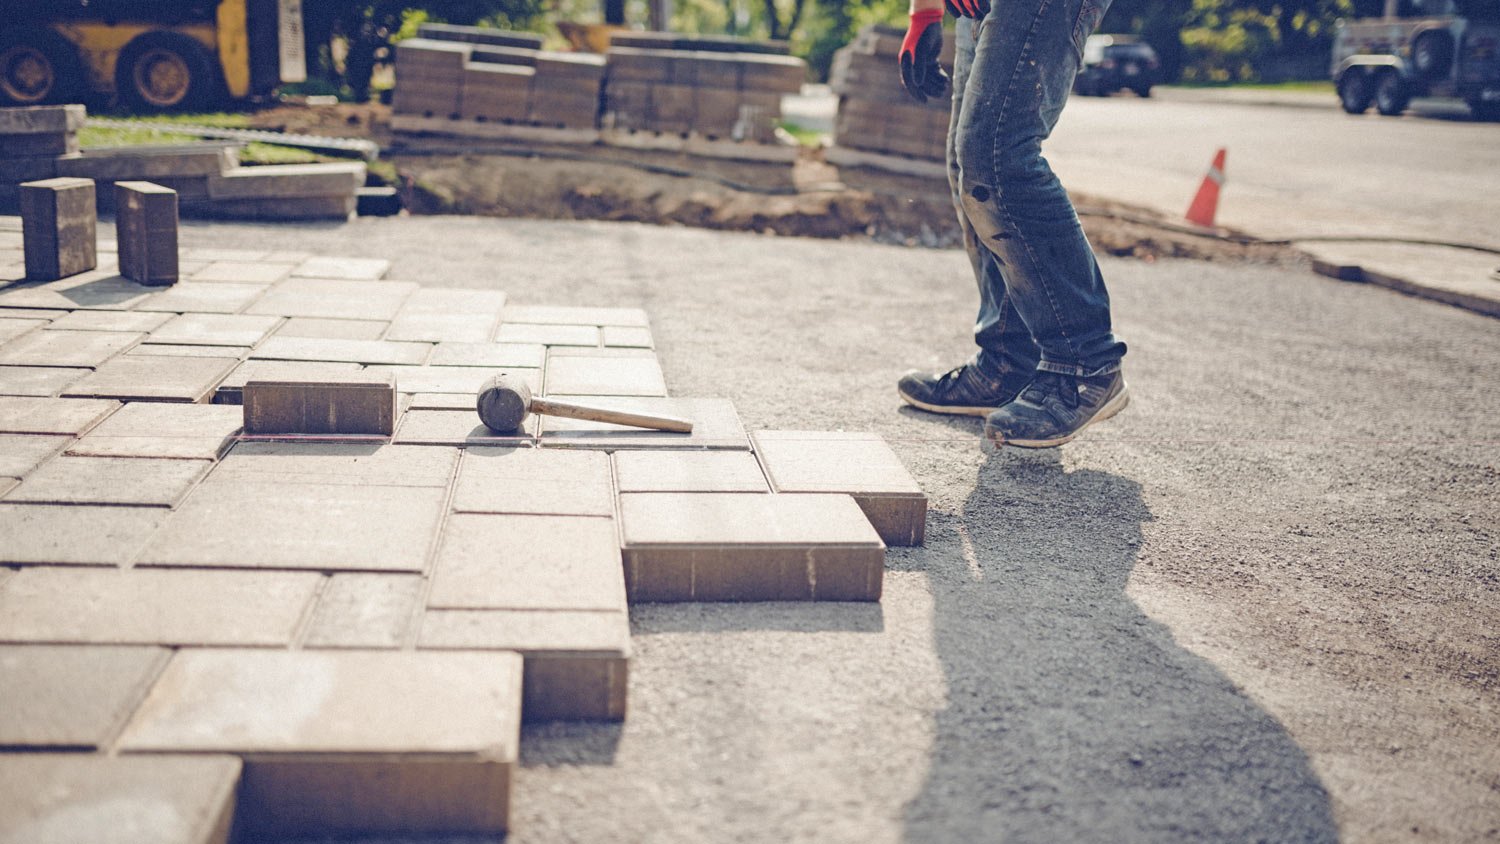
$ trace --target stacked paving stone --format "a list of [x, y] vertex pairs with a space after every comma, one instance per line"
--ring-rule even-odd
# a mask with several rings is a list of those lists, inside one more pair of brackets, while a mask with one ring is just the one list
[[597, 122], [604, 61], [595, 55], [540, 50], [540, 37], [483, 28], [425, 25], [419, 31], [419, 37], [401, 42], [397, 47], [397, 85], [392, 106], [396, 114], [561, 129], [593, 129]]
[[246, 219], [345, 219], [356, 211], [358, 189], [364, 185], [367, 167], [361, 162], [241, 167], [238, 158], [239, 144], [212, 142], [177, 145], [154, 145], [78, 150], [77, 132], [87, 119], [82, 105], [0, 108], [0, 207], [15, 208], [21, 183], [59, 177], [93, 179], [100, 185], [95, 195], [101, 210], [112, 210], [115, 193], [109, 183], [124, 181], [148, 181], [177, 192], [183, 216]]
[[[628, 601], [879, 600], [886, 545], [921, 543], [927, 500], [890, 448], [874, 434], [745, 430], [730, 401], [669, 396], [645, 313], [637, 309], [516, 305], [500, 291], [431, 288], [385, 279], [386, 261], [186, 248], [173, 287], [145, 287], [115, 275], [114, 243], [102, 242], [96, 269], [51, 282], [0, 281], [0, 794], [0, 840], [43, 840], [50, 824], [69, 823], [74, 840], [119, 841], [145, 807], [179, 822], [143, 831], [147, 842], [222, 842], [232, 822], [256, 836], [367, 832], [495, 832], [508, 827], [521, 720], [623, 719], [630, 654]], [[519, 432], [490, 431], [473, 410], [476, 388], [498, 370], [528, 379], [537, 393], [694, 419], [692, 434], [675, 434], [535, 416]], [[20, 235], [0, 224], [0, 280], [24, 275]]]
[[695, 133], [708, 138], [766, 143], [772, 141], [781, 115], [781, 97], [799, 91], [807, 75], [804, 61], [775, 52], [779, 47], [726, 37], [706, 39], [676, 37], [661, 32], [616, 36], [607, 54], [604, 124], [609, 129], [677, 134]]
[[[872, 25], [863, 29], [852, 43], [835, 53], [830, 79], [831, 88], [839, 97], [834, 139], [836, 146], [873, 153], [936, 161], [944, 160], [951, 108], [951, 92], [921, 104], [912, 99], [902, 88], [898, 61], [904, 31], [891, 27]], [[953, 63], [953, 38], [947, 37], [940, 62], [951, 74]]]

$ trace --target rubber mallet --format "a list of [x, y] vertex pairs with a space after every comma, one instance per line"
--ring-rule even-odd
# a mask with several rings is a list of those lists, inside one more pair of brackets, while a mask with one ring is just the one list
[[553, 399], [533, 397], [529, 387], [523, 379], [507, 373], [500, 373], [488, 380], [478, 393], [477, 408], [479, 417], [486, 426], [497, 431], [518, 431], [527, 417], [531, 413], [681, 433], [692, 433], [693, 423], [687, 419], [588, 406]]

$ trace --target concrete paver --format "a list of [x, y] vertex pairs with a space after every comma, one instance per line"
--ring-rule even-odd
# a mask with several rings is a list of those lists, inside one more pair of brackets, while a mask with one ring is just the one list
[[414, 292], [405, 302], [391, 324], [384, 339], [404, 341], [428, 341], [483, 342], [489, 340], [496, 329], [506, 298], [504, 292], [481, 290], [459, 290], [425, 287]]
[[288, 337], [308, 337], [328, 339], [363, 340], [378, 340], [384, 337], [390, 322], [383, 320], [368, 320], [334, 319], [307, 317], [294, 317], [285, 321], [275, 332], [277, 336]]
[[428, 607], [446, 609], [503, 609], [624, 611], [626, 604], [615, 523], [607, 519], [555, 516], [507, 516], [459, 514], [449, 517], [434, 568], [432, 586], [427, 601]]
[[642, 451], [620, 451], [613, 456], [619, 492], [770, 492], [765, 475], [755, 457], [743, 452]]
[[607, 347], [645, 348], [654, 348], [654, 341], [648, 328], [636, 326], [613, 326], [605, 325], [603, 329], [603, 345]]
[[926, 495], [889, 445], [878, 435], [867, 432], [757, 431], [752, 436], [757, 454], [775, 491], [783, 493], [847, 493], [855, 499], [887, 545], [920, 545], [924, 536], [927, 505]]
[[133, 333], [151, 332], [170, 319], [170, 315], [161, 313], [121, 311], [92, 311], [78, 310], [53, 320], [48, 327], [55, 330], [100, 331], [113, 331]]
[[244, 346], [254, 347], [270, 334], [280, 322], [279, 317], [233, 314], [184, 313], [151, 332], [144, 342], [150, 344]]
[[55, 396], [69, 385], [92, 371], [86, 368], [45, 367], [40, 366], [0, 366], [0, 395], [47, 397]]
[[239, 313], [271, 287], [264, 284], [203, 283], [188, 281], [178, 283], [136, 306], [135, 312], [205, 313], [224, 314]]
[[130, 563], [166, 518], [168, 510], [153, 507], [89, 506], [48, 506], [0, 503], [0, 562], [25, 565], [32, 564], [120, 566]]
[[601, 332], [597, 326], [589, 325], [561, 325], [517, 323], [508, 321], [501, 324], [494, 337], [495, 342], [517, 344], [537, 344], [549, 346], [574, 346], [594, 348], [600, 346]]
[[52, 459], [30, 473], [17, 488], [6, 494], [4, 501], [11, 503], [65, 504], [104, 504], [167, 507], [174, 506], [207, 471], [211, 463], [203, 460], [80, 456], [66, 454]]
[[330, 362], [347, 362], [367, 364], [422, 365], [431, 349], [430, 344], [389, 341], [368, 341], [276, 336], [267, 340], [252, 353], [252, 359]]
[[293, 265], [285, 264], [243, 261], [213, 261], [192, 274], [191, 281], [197, 283], [221, 283], [268, 284], [278, 282], [289, 276]]
[[360, 371], [333, 373], [317, 379], [251, 379], [240, 389], [240, 400], [244, 409], [244, 426], [247, 435], [390, 436], [394, 431], [398, 409], [394, 377], [388, 372]]
[[261, 360], [246, 360], [238, 365], [229, 375], [222, 379], [216, 392], [215, 400], [223, 403], [241, 404], [244, 384], [251, 380], [315, 380], [345, 375], [359, 371], [359, 364], [343, 362], [279, 361]]
[[466, 450], [455, 488], [452, 507], [457, 512], [507, 514], [564, 515], [613, 517], [614, 507], [609, 459], [605, 454], [595, 451], [546, 450], [527, 448], [471, 448]]
[[53, 645], [0, 645], [0, 740], [0, 746], [59, 749], [107, 749], [169, 656], [167, 649], [152, 647], [63, 646]]
[[391, 266], [389, 260], [373, 258], [358, 258], [313, 256], [307, 258], [298, 265], [293, 272], [294, 276], [307, 278], [328, 279], [375, 280], [384, 278]]
[[161, 357], [204, 357], [225, 358], [241, 361], [251, 352], [250, 347], [240, 346], [159, 344], [144, 343], [131, 350], [128, 354], [134, 357], [154, 356]]
[[106, 270], [97, 270], [50, 283], [16, 285], [0, 290], [0, 307], [58, 310], [90, 309], [95, 310], [131, 310], [148, 300], [152, 295], [153, 288], [144, 287]]
[[628, 397], [616, 396], [569, 396], [568, 400], [587, 405], [686, 418], [694, 422], [694, 430], [689, 434], [655, 431], [611, 424], [546, 416], [541, 418], [541, 444], [546, 447], [602, 449], [715, 449], [746, 450], [750, 448], [749, 439], [733, 403], [725, 399]]
[[0, 396], [0, 433], [41, 434], [81, 434], [120, 406], [113, 401]]
[[418, 288], [415, 284], [395, 282], [370, 282], [293, 278], [278, 284], [247, 309], [246, 313], [296, 317], [327, 318], [362, 320], [392, 320], [399, 311], [406, 298]]
[[653, 357], [580, 356], [549, 356], [545, 379], [546, 390], [549, 395], [630, 396], [664, 397], [668, 394], [661, 367]]
[[428, 360], [429, 366], [462, 366], [504, 368], [541, 369], [545, 363], [546, 347], [539, 344], [516, 343], [462, 342], [437, 342]]
[[511, 304], [507, 306], [502, 318], [507, 322], [544, 324], [647, 327], [649, 323], [646, 312], [639, 308], [589, 307]]
[[[377, 368], [382, 371], [388, 371], [396, 375], [397, 389], [403, 393], [453, 393], [464, 394], [471, 398], [476, 397], [484, 383], [496, 373], [496, 369], [482, 366], [390, 366]], [[516, 374], [526, 376], [531, 383], [541, 384], [541, 370], [506, 369]]]
[[0, 345], [28, 332], [44, 327], [51, 322], [46, 319], [24, 319], [11, 316], [0, 316]]
[[392, 445], [320, 443], [267, 443], [241, 442], [214, 468], [207, 483], [259, 483], [322, 484], [364, 486], [410, 486], [446, 489], [452, 478], [459, 454], [457, 449]]
[[0, 346], [0, 364], [14, 365], [64, 367], [97, 367], [145, 337], [143, 333], [106, 331], [56, 331], [48, 329], [27, 334]]
[[125, 405], [69, 447], [68, 454], [91, 456], [181, 458], [216, 460], [229, 445], [231, 437], [241, 430], [241, 410], [232, 406], [144, 402], [133, 402]]
[[339, 573], [331, 577], [320, 598], [303, 645], [308, 648], [399, 648], [403, 645], [424, 589], [424, 578], [413, 575], [388, 575]]
[[394, 442], [405, 444], [446, 445], [477, 445], [507, 446], [530, 443], [535, 440], [541, 417], [532, 416], [524, 421], [521, 432], [495, 432], [481, 422], [475, 409], [466, 410], [408, 410], [402, 417], [397, 429]]
[[42, 462], [59, 452], [72, 441], [72, 437], [0, 434], [0, 476], [21, 478]]
[[63, 392], [64, 397], [199, 402], [210, 396], [217, 386], [240, 362], [235, 358], [162, 356], [126, 354], [101, 364], [94, 372], [70, 384]]

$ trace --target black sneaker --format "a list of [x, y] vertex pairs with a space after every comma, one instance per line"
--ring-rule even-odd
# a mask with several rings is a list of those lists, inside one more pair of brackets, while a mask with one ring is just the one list
[[1110, 418], [1128, 405], [1129, 395], [1126, 383], [1119, 371], [1087, 378], [1041, 371], [1015, 400], [987, 416], [984, 435], [998, 444], [1030, 448], [1054, 447], [1070, 441], [1086, 426]]
[[904, 375], [898, 382], [898, 394], [906, 403], [930, 412], [957, 415], [985, 416], [1014, 399], [1022, 384], [1013, 384], [1010, 379], [993, 380], [979, 371], [972, 361], [942, 374], [929, 374], [913, 370]]

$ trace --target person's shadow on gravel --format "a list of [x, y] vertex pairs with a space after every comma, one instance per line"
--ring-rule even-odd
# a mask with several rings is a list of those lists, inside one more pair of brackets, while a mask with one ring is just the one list
[[1007, 450], [987, 460], [958, 520], [934, 519], [927, 551], [909, 555], [907, 568], [928, 574], [934, 598], [934, 641], [947, 684], [947, 707], [937, 715], [931, 765], [924, 789], [906, 809], [906, 840], [916, 842], [1061, 841], [1336, 841], [1338, 836], [1328, 797], [1304, 754], [1276, 720], [1250, 700], [1211, 664], [1179, 646], [1166, 628], [1148, 618], [1124, 591], [1142, 543], [1142, 525], [1151, 519], [1136, 481], [1095, 470], [1065, 470], [1055, 450], [1028, 454]]

